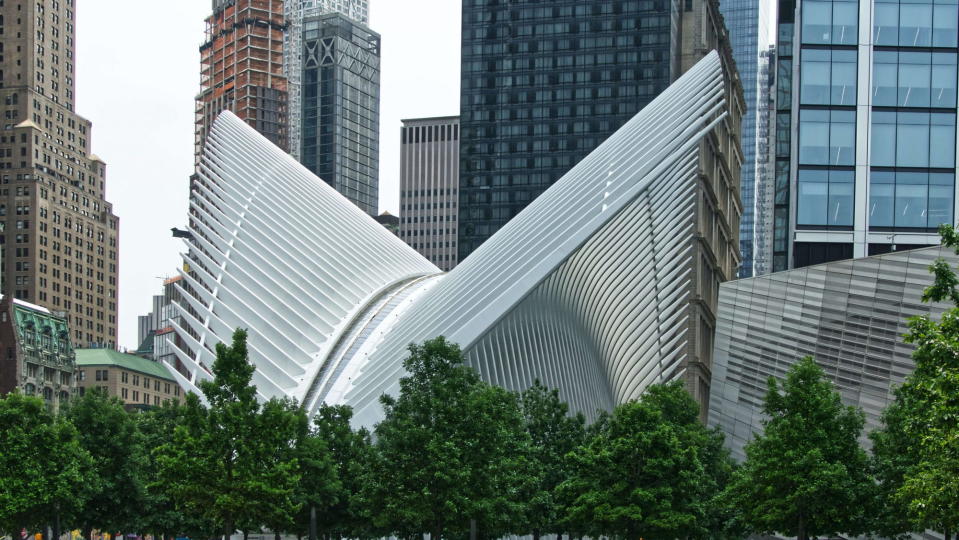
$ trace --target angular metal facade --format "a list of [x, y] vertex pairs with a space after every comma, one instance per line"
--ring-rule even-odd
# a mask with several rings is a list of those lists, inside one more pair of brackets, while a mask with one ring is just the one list
[[191, 228], [179, 309], [185, 324], [176, 328], [186, 344], [176, 352], [191, 373], [180, 382], [189, 388], [208, 376], [215, 343], [228, 342], [234, 327], [248, 327], [251, 359], [257, 366], [255, 381], [262, 396], [286, 395], [298, 399], [311, 412], [323, 401], [353, 405], [358, 424], [374, 423], [380, 416], [379, 395], [397, 392], [407, 345], [440, 335], [460, 344], [470, 362], [487, 381], [518, 391], [538, 379], [558, 388], [575, 409], [590, 413], [638, 396], [649, 384], [681, 377], [686, 367], [691, 276], [693, 271], [695, 186], [700, 174], [699, 141], [725, 117], [724, 80], [718, 55], [711, 53], [447, 275], [229, 113], [222, 114], [208, 140], [191, 204]]
[[761, 429], [762, 407], [769, 376], [783, 378], [791, 366], [805, 356], [813, 356], [836, 386], [846, 404], [862, 407], [866, 415], [866, 433], [879, 426], [880, 414], [893, 398], [893, 391], [913, 369], [912, 346], [903, 343], [901, 337], [907, 330], [907, 318], [916, 315], [938, 316], [950, 306], [943, 304], [927, 304], [920, 301], [922, 290], [933, 282], [927, 267], [940, 256], [954, 266], [959, 260], [952, 250], [938, 247], [927, 248], [835, 262], [726, 283], [720, 287], [720, 302], [708, 423], [722, 430], [735, 458], [744, 460], [743, 447]]

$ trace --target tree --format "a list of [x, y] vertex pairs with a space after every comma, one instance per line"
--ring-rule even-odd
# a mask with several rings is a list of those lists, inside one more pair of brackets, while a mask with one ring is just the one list
[[82, 506], [87, 496], [86, 486], [92, 479], [92, 458], [81, 446], [76, 428], [64, 419], [51, 414], [41, 399], [14, 392], [0, 398], [0, 496], [0, 531], [18, 539], [21, 529], [35, 530], [57, 522], [61, 516], [75, 514]]
[[[255, 458], [257, 462], [262, 464], [264, 490], [260, 500], [266, 502], [259, 515], [249, 522], [250, 529], [264, 524], [279, 538], [281, 532], [290, 532], [295, 529], [297, 512], [306, 504], [328, 495], [332, 489], [326, 485], [332, 480], [332, 467], [324, 445], [311, 432], [307, 415], [293, 399], [271, 399], [263, 405], [261, 413], [257, 417], [257, 428], [262, 444], [252, 445], [259, 453]], [[296, 478], [290, 491], [288, 481]]]
[[520, 403], [526, 430], [530, 437], [532, 465], [538, 469], [537, 481], [533, 485], [534, 491], [527, 496], [529, 503], [529, 528], [535, 540], [539, 540], [541, 533], [562, 533], [564, 529], [561, 523], [563, 508], [557, 490], [569, 473], [566, 455], [585, 441], [585, 419], [582, 414], [569, 416], [568, 405], [560, 400], [558, 390], [549, 390], [537, 379], [532, 386], [520, 395]]
[[[895, 394], [895, 400], [883, 414], [883, 428], [872, 434], [874, 445], [874, 459], [887, 518], [879, 524], [886, 532], [899, 533], [929, 529], [942, 532], [947, 540], [959, 530], [959, 456], [959, 327], [959, 278], [945, 260], [939, 259], [929, 268], [934, 276], [934, 283], [925, 290], [922, 298], [924, 302], [950, 302], [955, 306], [943, 314], [938, 323], [925, 316], [911, 318], [905, 341], [916, 346], [913, 357], [917, 367]], [[944, 225], [939, 228], [944, 245], [959, 250], [959, 235], [952, 226]]]
[[728, 491], [729, 500], [741, 511], [744, 522], [753, 532], [766, 533], [777, 532], [805, 540], [812, 536], [843, 533], [856, 534], [864, 532], [873, 485], [868, 473], [868, 459], [858, 442], [864, 423], [864, 415], [859, 409], [842, 405], [840, 397], [814, 360], [808, 356], [792, 367], [781, 385], [771, 376], [763, 410], [767, 418], [763, 422], [764, 430], [745, 446], [746, 461], [736, 473]]
[[569, 523], [592, 524], [591, 530], [579, 531], [596, 536], [602, 535], [629, 539], [648, 538], [688, 538], [707, 537], [710, 533], [710, 503], [723, 486], [717, 484], [720, 478], [710, 469], [723, 459], [720, 436], [702, 426], [698, 419], [699, 407], [679, 383], [650, 386], [640, 400], [620, 405], [601, 424], [586, 443], [571, 453], [572, 475], [559, 487], [569, 502], [565, 517]]
[[375, 448], [362, 490], [362, 498], [375, 524], [401, 537], [428, 531], [437, 540], [450, 533], [465, 533], [473, 519], [487, 536], [497, 536], [522, 519], [524, 508], [519, 496], [527, 483], [529, 439], [514, 395], [480, 381], [475, 371], [465, 366], [459, 347], [439, 337], [408, 348], [411, 355], [403, 362], [408, 375], [400, 380], [400, 396], [382, 396], [385, 418], [375, 428]]
[[109, 531], [126, 531], [134, 529], [144, 502], [144, 487], [136, 471], [137, 461], [138, 437], [134, 418], [125, 410], [123, 402], [99, 389], [93, 389], [81, 396], [74, 398], [64, 411], [65, 419], [73, 424], [78, 433], [81, 446], [89, 453], [93, 460], [93, 474], [87, 485], [89, 496], [75, 522], [83, 532], [91, 537], [94, 529]]
[[288, 456], [295, 436], [289, 429], [296, 424], [285, 416], [286, 405], [277, 402], [265, 404], [262, 415], [254, 386], [250, 384], [255, 367], [248, 362], [245, 330], [236, 330], [231, 346], [217, 344], [212, 381], [202, 381], [199, 385], [207, 401], [206, 407], [194, 393], [188, 394], [183, 410], [181, 423], [174, 430], [172, 440], [158, 448], [159, 481], [166, 483], [170, 494], [180, 504], [177, 509], [215, 524], [228, 538], [239, 526], [248, 527], [283, 519], [295, 513], [294, 491], [299, 478], [295, 459], [276, 459], [276, 456]]
[[184, 409], [177, 401], [168, 400], [159, 407], [138, 413], [136, 417], [138, 441], [136, 458], [138, 463], [136, 468], [140, 484], [145, 486], [142, 506], [139, 512], [138, 521], [143, 531], [152, 532], [163, 539], [172, 535], [198, 537], [209, 536], [201, 533], [209, 532], [210, 526], [183, 511], [177, 504], [166, 483], [160, 480], [160, 471], [156, 457], [157, 449], [167, 442], [182, 420]]
[[[359, 495], [362, 484], [363, 472], [369, 459], [371, 448], [370, 433], [365, 429], [353, 430], [350, 423], [353, 415], [352, 407], [345, 405], [328, 405], [323, 403], [314, 417], [315, 436], [328, 452], [331, 462], [333, 479], [328, 486], [333, 491], [327, 496], [316, 496], [310, 502], [316, 509], [318, 529], [321, 536], [335, 538], [366, 536], [368, 525], [359, 506]], [[299, 521], [303, 531], [309, 522], [309, 507], [303, 507]]]

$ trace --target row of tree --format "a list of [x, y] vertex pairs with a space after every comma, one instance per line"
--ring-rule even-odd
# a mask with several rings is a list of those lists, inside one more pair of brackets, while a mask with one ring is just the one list
[[[212, 537], [239, 530], [341, 538], [412, 537], [430, 532], [432, 538], [516, 534], [637, 538], [741, 538], [752, 533], [780, 533], [801, 538], [841, 533], [895, 536], [931, 528], [950, 538], [959, 525], [959, 279], [942, 260], [934, 265], [935, 283], [923, 296], [928, 301], [950, 301], [957, 305], [939, 320], [912, 319], [906, 341], [916, 344], [916, 367], [884, 414], [882, 428], [872, 433], [872, 456], [858, 444], [864, 427], [863, 411], [845, 405], [818, 365], [809, 357], [794, 365], [782, 382], [771, 378], [764, 406], [764, 430], [745, 447], [746, 460], [739, 466], [729, 458], [720, 433], [699, 423], [699, 407], [679, 383], [651, 386], [639, 400], [621, 405], [588, 425], [582, 415], [571, 415], [556, 391], [537, 384], [518, 395], [484, 383], [464, 362], [459, 348], [441, 337], [410, 347], [398, 396], [383, 396], [384, 419], [370, 431], [352, 428], [350, 407], [323, 405], [311, 420], [292, 400], [257, 400], [243, 331], [236, 332], [231, 346], [218, 345], [212, 380], [200, 384], [205, 399], [190, 393], [184, 405], [170, 403], [147, 412], [127, 413], [119, 401], [94, 391], [75, 399], [60, 416], [51, 414], [40, 399], [13, 394], [0, 399], [0, 532], [16, 536], [22, 530], [79, 528], [88, 536], [95, 530]], [[944, 228], [944, 244], [957, 247], [959, 238], [951, 228]]]

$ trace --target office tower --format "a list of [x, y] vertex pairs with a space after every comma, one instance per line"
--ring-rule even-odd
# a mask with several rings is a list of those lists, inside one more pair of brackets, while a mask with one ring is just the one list
[[173, 376], [163, 364], [130, 354], [123, 353], [109, 349], [77, 349], [75, 353], [77, 374], [77, 394], [84, 395], [89, 390], [99, 389], [109, 396], [120, 399], [127, 410], [140, 409], [148, 409], [159, 406], [165, 402], [184, 402], [185, 394]]
[[959, 6], [938, 0], [857, 2], [848, 0], [784, 0], [780, 1], [777, 90], [777, 185], [788, 186], [789, 220], [777, 220], [777, 238], [783, 238], [773, 259], [777, 270], [939, 243], [936, 228], [942, 223], [955, 222], [957, 42]]
[[764, 167], [766, 156], [761, 153], [760, 147], [767, 144], [761, 140], [761, 133], [768, 133], [760, 114], [766, 110], [764, 99], [769, 93], [764, 88], [769, 82], [759, 75], [765, 70], [764, 64], [768, 63], [767, 49], [770, 37], [768, 11], [771, 0], [724, 0], [719, 3], [729, 34], [737, 69], [743, 86], [746, 109], [742, 122], [741, 144], [743, 153], [740, 184], [743, 209], [739, 235], [742, 260], [738, 277], [751, 277], [754, 273], [756, 194], [759, 178], [759, 169]]
[[305, 19], [303, 23], [303, 68], [300, 88], [302, 92], [300, 162], [371, 216], [377, 215], [378, 203], [379, 109], [379, 88], [380, 36], [365, 26], [339, 13], [331, 13]]
[[722, 16], [715, 0], [692, 0], [681, 3], [649, 1], [553, 1], [548, 6], [528, 0], [505, 2], [463, 2], [460, 187], [458, 238], [458, 258], [460, 263], [565, 172], [569, 170], [708, 51], [717, 49], [722, 60], [729, 115], [700, 145], [699, 164], [702, 176], [688, 244], [695, 254], [689, 267], [689, 316], [682, 326], [687, 338], [682, 374], [691, 393], [704, 405], [708, 402], [709, 370], [719, 282], [734, 278], [740, 262], [739, 222], [742, 209], [739, 194], [741, 151], [739, 143], [740, 122], [745, 106]]
[[451, 116], [431, 118], [402, 120], [401, 133], [400, 178], [400, 237], [439, 268], [447, 272], [457, 265], [457, 218], [459, 178], [459, 117]]
[[196, 98], [195, 152], [198, 157], [211, 124], [222, 110], [230, 110], [281, 148], [288, 149], [288, 106], [287, 81], [283, 73], [284, 34], [286, 29], [283, 0], [212, 0], [213, 13], [206, 19], [205, 39], [200, 47], [201, 63], [201, 76], [200, 91]]
[[753, 257], [753, 275], [765, 275], [772, 271], [774, 212], [776, 202], [774, 145], [775, 141], [773, 123], [775, 116], [775, 80], [776, 58], [775, 45], [771, 45], [762, 53], [764, 58], [760, 65], [758, 79], [765, 83], [758, 86], [759, 95], [757, 100], [756, 123], [756, 176], [754, 196]]
[[284, 0], [287, 27], [284, 50], [283, 71], [288, 82], [289, 102], [289, 130], [290, 152], [295, 158], [300, 159], [300, 139], [302, 130], [301, 119], [301, 91], [300, 84], [303, 68], [303, 20], [332, 12], [339, 12], [352, 20], [365, 25], [369, 25], [369, 0]]
[[3, 24], [0, 36], [0, 102], [4, 108], [3, 129], [0, 140], [0, 175], [3, 181], [0, 190], [0, 242], [4, 250], [0, 282], [2, 292], [62, 314], [68, 323], [74, 345], [115, 347], [117, 336], [118, 219], [105, 199], [105, 163], [90, 152], [91, 122], [75, 114], [75, 9], [73, 0], [43, 0], [36, 2], [6, 2], [0, 5]]
[[17, 299], [10, 295], [5, 295], [0, 301], [0, 350], [6, 351], [0, 358], [0, 396], [17, 390], [23, 394], [41, 396], [52, 410], [56, 410], [70, 399], [77, 382], [74, 352], [65, 318], [43, 307]]
[[755, 433], [762, 432], [763, 402], [769, 377], [782, 378], [794, 363], [810, 355], [823, 367], [826, 375], [836, 386], [845, 404], [864, 408], [866, 420], [864, 435], [880, 426], [880, 414], [892, 402], [894, 389], [914, 370], [913, 345], [902, 342], [910, 316], [925, 315], [937, 320], [951, 306], [947, 303], [921, 302], [923, 290], [933, 282], [928, 267], [941, 256], [954, 268], [959, 260], [953, 249], [933, 247], [834, 262], [721, 284], [712, 395], [709, 407], [709, 425], [718, 427], [726, 434], [726, 442], [737, 459], [744, 460], [743, 447]]

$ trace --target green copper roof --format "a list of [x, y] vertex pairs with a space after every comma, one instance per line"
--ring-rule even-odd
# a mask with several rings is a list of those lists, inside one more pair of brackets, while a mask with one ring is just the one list
[[65, 319], [54, 315], [44, 308], [23, 302], [14, 301], [14, 311], [19, 332], [28, 331], [50, 335], [55, 338], [59, 338], [62, 332], [63, 337], [68, 338], [67, 327]]
[[75, 349], [77, 367], [102, 366], [114, 366], [155, 377], [173, 381], [173, 377], [163, 364], [132, 355], [118, 352], [111, 349]]

